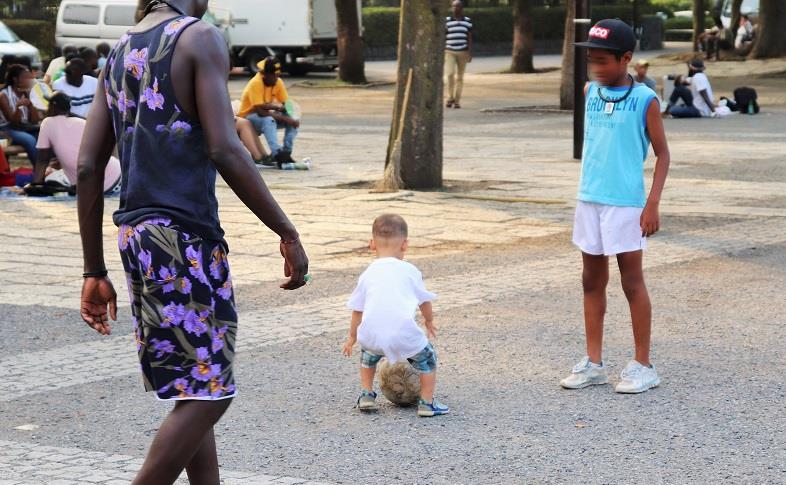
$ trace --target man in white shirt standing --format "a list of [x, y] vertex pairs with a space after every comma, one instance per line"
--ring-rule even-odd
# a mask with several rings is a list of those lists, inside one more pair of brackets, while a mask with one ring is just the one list
[[71, 100], [71, 114], [86, 119], [95, 95], [97, 88], [97, 79], [86, 75], [88, 68], [84, 60], [80, 58], [74, 58], [67, 63], [65, 69], [65, 76], [54, 83], [53, 88], [57, 91], [65, 93]]
[[[687, 118], [712, 117], [715, 111], [715, 106], [712, 88], [708, 78], [704, 72], [705, 66], [701, 59], [695, 58], [688, 65], [690, 75], [688, 79], [683, 81], [681, 77], [676, 80], [674, 89], [670, 97], [664, 116], [670, 114], [676, 118]], [[681, 99], [685, 105], [677, 105]]]

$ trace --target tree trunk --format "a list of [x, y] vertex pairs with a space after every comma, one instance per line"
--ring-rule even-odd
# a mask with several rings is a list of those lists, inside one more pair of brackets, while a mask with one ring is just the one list
[[576, 10], [576, 0], [566, 0], [566, 10], [565, 31], [562, 52], [561, 80], [560, 91], [560, 109], [565, 110], [574, 110], [574, 61], [575, 59], [574, 50], [575, 27], [574, 22]]
[[704, 0], [693, 0], [693, 34], [692, 38], [693, 44], [693, 51], [698, 53], [699, 49], [698, 37], [704, 32], [704, 23], [705, 15]]
[[514, 73], [530, 73], [535, 72], [533, 63], [534, 41], [534, 37], [532, 11], [532, 4], [531, 0], [513, 0], [513, 9], [514, 23], [512, 59], [510, 71]]
[[445, 32], [444, 17], [449, 5], [448, 0], [401, 0], [397, 84], [386, 163], [385, 179], [382, 187], [388, 190], [438, 188], [442, 186], [443, 113], [443, 77]]
[[758, 19], [758, 28], [753, 49], [751, 53], [751, 57], [756, 58], [769, 58], [786, 56], [786, 27], [786, 3], [782, 0], [760, 0], [760, 6]]
[[339, 80], [354, 84], [363, 84], [367, 82], [364, 71], [364, 46], [360, 35], [359, 14], [356, 0], [335, 0], [337, 15], [337, 30], [338, 70]]
[[738, 29], [741, 16], [741, 10], [742, 0], [733, 0], [732, 5], [732, 11], [731, 15], [730, 26], [732, 33], [732, 41], [736, 35]]

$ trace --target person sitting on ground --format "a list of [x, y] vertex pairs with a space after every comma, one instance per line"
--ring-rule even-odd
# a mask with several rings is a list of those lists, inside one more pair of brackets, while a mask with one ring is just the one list
[[[239, 116], [247, 119], [252, 123], [258, 134], [264, 134], [272, 156], [264, 161], [263, 166], [271, 166], [294, 162], [291, 156], [300, 123], [287, 113], [285, 106], [289, 98], [284, 82], [280, 77], [281, 65], [274, 57], [269, 57], [259, 63], [260, 72], [251, 79], [245, 88], [242, 95]], [[277, 132], [282, 127], [285, 131], [283, 147], [278, 143]]]
[[408, 247], [408, 230], [406, 221], [399, 215], [383, 214], [373, 222], [370, 249], [376, 253], [377, 258], [361, 275], [348, 303], [348, 308], [352, 311], [350, 335], [343, 348], [344, 355], [349, 357], [356, 342], [361, 344], [361, 393], [356, 405], [360, 411], [371, 411], [377, 409], [375, 400], [377, 396], [373, 389], [376, 366], [384, 355], [391, 364], [407, 359], [420, 373], [420, 397], [417, 416], [426, 417], [448, 414], [449, 408], [434, 399], [437, 365], [437, 355], [426, 334], [417, 324], [414, 317], [418, 307], [423, 315], [428, 336], [435, 339], [437, 327], [433, 323], [432, 301], [437, 297], [426, 289], [421, 272], [413, 265], [403, 260]]
[[86, 119], [95, 95], [98, 83], [97, 79], [86, 75], [88, 67], [84, 60], [80, 58], [75, 58], [66, 63], [65, 73], [65, 77], [54, 83], [53, 88], [57, 91], [61, 91], [70, 97], [71, 101], [71, 113], [76, 116]]
[[741, 54], [747, 54], [752, 47], [754, 36], [754, 27], [747, 14], [741, 14], [740, 21], [735, 38], [734, 47], [737, 52]]
[[656, 81], [647, 75], [649, 66], [649, 61], [642, 59], [637, 61], [634, 67], [635, 74], [634, 79], [637, 82], [645, 85], [649, 88], [656, 92], [657, 86]]
[[80, 52], [79, 56], [85, 63], [87, 67], [86, 75], [93, 77], [98, 77], [99, 61], [99, 57], [98, 53], [94, 50], [89, 48], [85, 48]]
[[37, 159], [36, 142], [38, 134], [38, 124], [40, 120], [40, 113], [34, 107], [30, 98], [30, 93], [34, 83], [33, 75], [24, 65], [16, 64], [8, 67], [6, 75], [6, 86], [0, 93], [0, 131], [7, 133], [13, 144], [22, 146], [27, 154], [30, 163], [34, 164]]
[[62, 55], [51, 60], [44, 76], [44, 82], [51, 86], [53, 83], [63, 76], [64, 69], [67, 61], [71, 58], [77, 56], [78, 52], [76, 46], [69, 44], [62, 47]]
[[[710, 117], [715, 113], [715, 107], [712, 88], [708, 78], [704, 72], [705, 66], [701, 59], [695, 58], [688, 65], [690, 77], [686, 79], [679, 75], [675, 80], [675, 86], [663, 115], [666, 116], [670, 114], [676, 118], [687, 118]], [[681, 99], [685, 105], [677, 105]]]
[[243, 144], [257, 164], [262, 164], [269, 156], [266, 149], [262, 143], [252, 123], [247, 118], [236, 117], [235, 120], [237, 132]]
[[[80, 143], [87, 122], [82, 118], [71, 115], [71, 100], [65, 93], [55, 92], [49, 100], [49, 109], [47, 115], [41, 125], [37, 146], [38, 157], [36, 162], [33, 182], [27, 192], [32, 193], [46, 182], [56, 182], [65, 188], [76, 186], [78, 178], [78, 159]], [[115, 192], [120, 187], [121, 171], [119, 160], [112, 156], [107, 165], [104, 177], [104, 190], [107, 195]], [[56, 156], [60, 169], [47, 173], [50, 162]]]
[[111, 50], [111, 45], [105, 42], [102, 42], [97, 45], [96, 50], [99, 56], [98, 63], [98, 68], [99, 70], [103, 69], [106, 64], [108, 58]]

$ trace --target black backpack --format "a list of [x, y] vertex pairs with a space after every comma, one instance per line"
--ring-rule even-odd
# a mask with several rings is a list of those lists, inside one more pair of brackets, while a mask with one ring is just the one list
[[738, 112], [745, 114], [757, 114], [760, 110], [757, 100], [757, 92], [752, 87], [739, 87], [734, 90], [734, 99]]

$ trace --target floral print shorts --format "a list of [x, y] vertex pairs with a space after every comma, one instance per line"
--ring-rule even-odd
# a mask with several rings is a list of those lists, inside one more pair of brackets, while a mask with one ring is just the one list
[[185, 399], [214, 400], [234, 397], [236, 391], [233, 372], [234, 353], [237, 327], [237, 318], [231, 278], [225, 249], [222, 242], [210, 241], [185, 233], [166, 219], [152, 219], [134, 226], [122, 225], [119, 230], [119, 247], [128, 282], [136, 342], [146, 391], [155, 391], [160, 400], [176, 400]]

